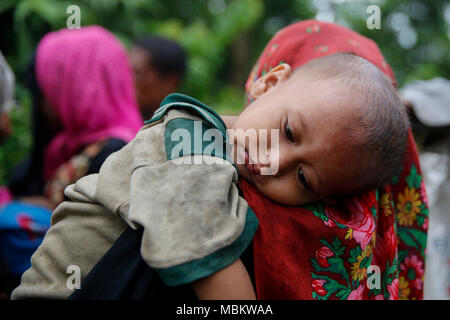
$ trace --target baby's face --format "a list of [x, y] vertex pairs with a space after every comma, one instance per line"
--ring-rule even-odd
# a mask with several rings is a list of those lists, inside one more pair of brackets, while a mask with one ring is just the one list
[[[319, 200], [323, 200], [358, 189], [362, 185], [361, 169], [354, 150], [351, 145], [348, 136], [352, 122], [355, 118], [354, 110], [351, 106], [351, 99], [336, 98], [343, 95], [342, 88], [330, 81], [299, 85], [294, 81], [286, 81], [280, 85], [276, 85], [260, 96], [242, 112], [233, 125], [235, 136], [235, 155], [242, 149], [247, 155], [247, 162], [237, 161], [239, 174], [255, 186], [259, 191], [272, 200], [287, 205], [301, 205]], [[240, 131], [235, 129], [254, 130], [267, 129], [267, 143], [258, 138], [257, 141], [238, 139]], [[272, 165], [278, 159], [278, 170], [272, 175], [260, 175], [260, 169]], [[278, 145], [271, 143], [271, 133], [279, 132]], [[250, 150], [261, 150], [263, 147], [265, 152], [251, 154]], [[252, 165], [250, 161], [257, 164]]]

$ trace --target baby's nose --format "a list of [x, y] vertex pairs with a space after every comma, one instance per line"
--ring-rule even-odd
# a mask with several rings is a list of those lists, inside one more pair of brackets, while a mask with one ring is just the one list
[[272, 164], [275, 160], [278, 167], [278, 176], [285, 172], [289, 172], [295, 168], [298, 164], [298, 154], [291, 148], [287, 146], [279, 144], [281, 145], [275, 151], [273, 148], [271, 154]]

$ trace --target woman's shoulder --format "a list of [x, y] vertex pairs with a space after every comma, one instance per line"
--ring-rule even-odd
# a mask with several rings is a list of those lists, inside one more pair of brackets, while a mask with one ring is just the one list
[[87, 155], [90, 159], [89, 165], [87, 173], [88, 174], [98, 173], [104, 161], [114, 152], [118, 151], [126, 145], [126, 142], [123, 140], [115, 138], [111, 138], [101, 142], [101, 144], [93, 145], [87, 147], [87, 149], [93, 146], [95, 152], [93, 152]]
[[98, 173], [102, 165], [109, 155], [119, 150], [126, 145], [126, 142], [120, 139], [112, 138], [111, 138], [95, 142], [90, 144], [77, 154], [58, 168], [53, 177], [47, 181], [44, 190], [44, 195], [54, 202], [55, 206], [62, 202], [65, 199], [64, 192], [65, 187], [75, 182], [82, 177], [91, 174]]

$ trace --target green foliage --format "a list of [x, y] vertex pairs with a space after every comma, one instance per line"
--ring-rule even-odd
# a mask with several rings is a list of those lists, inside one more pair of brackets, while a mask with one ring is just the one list
[[[66, 27], [67, 6], [75, 4], [81, 8], [81, 26], [97, 24], [109, 29], [128, 47], [134, 37], [147, 33], [163, 35], [178, 41], [188, 52], [188, 68], [185, 81], [181, 91], [204, 101], [224, 114], [238, 114], [244, 102], [243, 86], [253, 64], [266, 44], [276, 31], [293, 22], [313, 18], [326, 7], [333, 11], [335, 22], [345, 25], [377, 42], [386, 58], [393, 68], [400, 85], [418, 79], [428, 79], [438, 76], [449, 78], [450, 72], [449, 54], [450, 8], [448, 1], [442, 0], [427, 1], [423, 0], [345, 1], [327, 0], [320, 1], [278, 0], [66, 0], [0, 0], [0, 48], [16, 73], [18, 82], [16, 97], [20, 107], [11, 113], [15, 129], [14, 137], [0, 148], [0, 183], [4, 183], [10, 168], [17, 163], [30, 147], [29, 113], [30, 100], [24, 87], [24, 72], [30, 55], [43, 35], [50, 31]], [[370, 3], [381, 6], [381, 29], [369, 30], [365, 24], [369, 14], [365, 11]], [[401, 32], [407, 29], [416, 41], [405, 43], [406, 36]], [[400, 30], [396, 21], [406, 21], [406, 25]]]
[[30, 105], [31, 101], [29, 96], [23, 88], [19, 86], [16, 90], [18, 94], [22, 99], [21, 104], [15, 108], [13, 108], [10, 114], [13, 130], [12, 136], [1, 145], [0, 154], [0, 185], [5, 185], [7, 182], [7, 174], [19, 160], [25, 157], [31, 146], [30, 121]]

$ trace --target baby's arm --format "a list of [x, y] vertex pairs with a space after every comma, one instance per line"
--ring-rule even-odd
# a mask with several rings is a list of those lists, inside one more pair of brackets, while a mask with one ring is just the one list
[[230, 265], [207, 277], [198, 280], [192, 283], [192, 286], [197, 296], [201, 300], [255, 300], [256, 296], [248, 273], [240, 258], [238, 259]]

